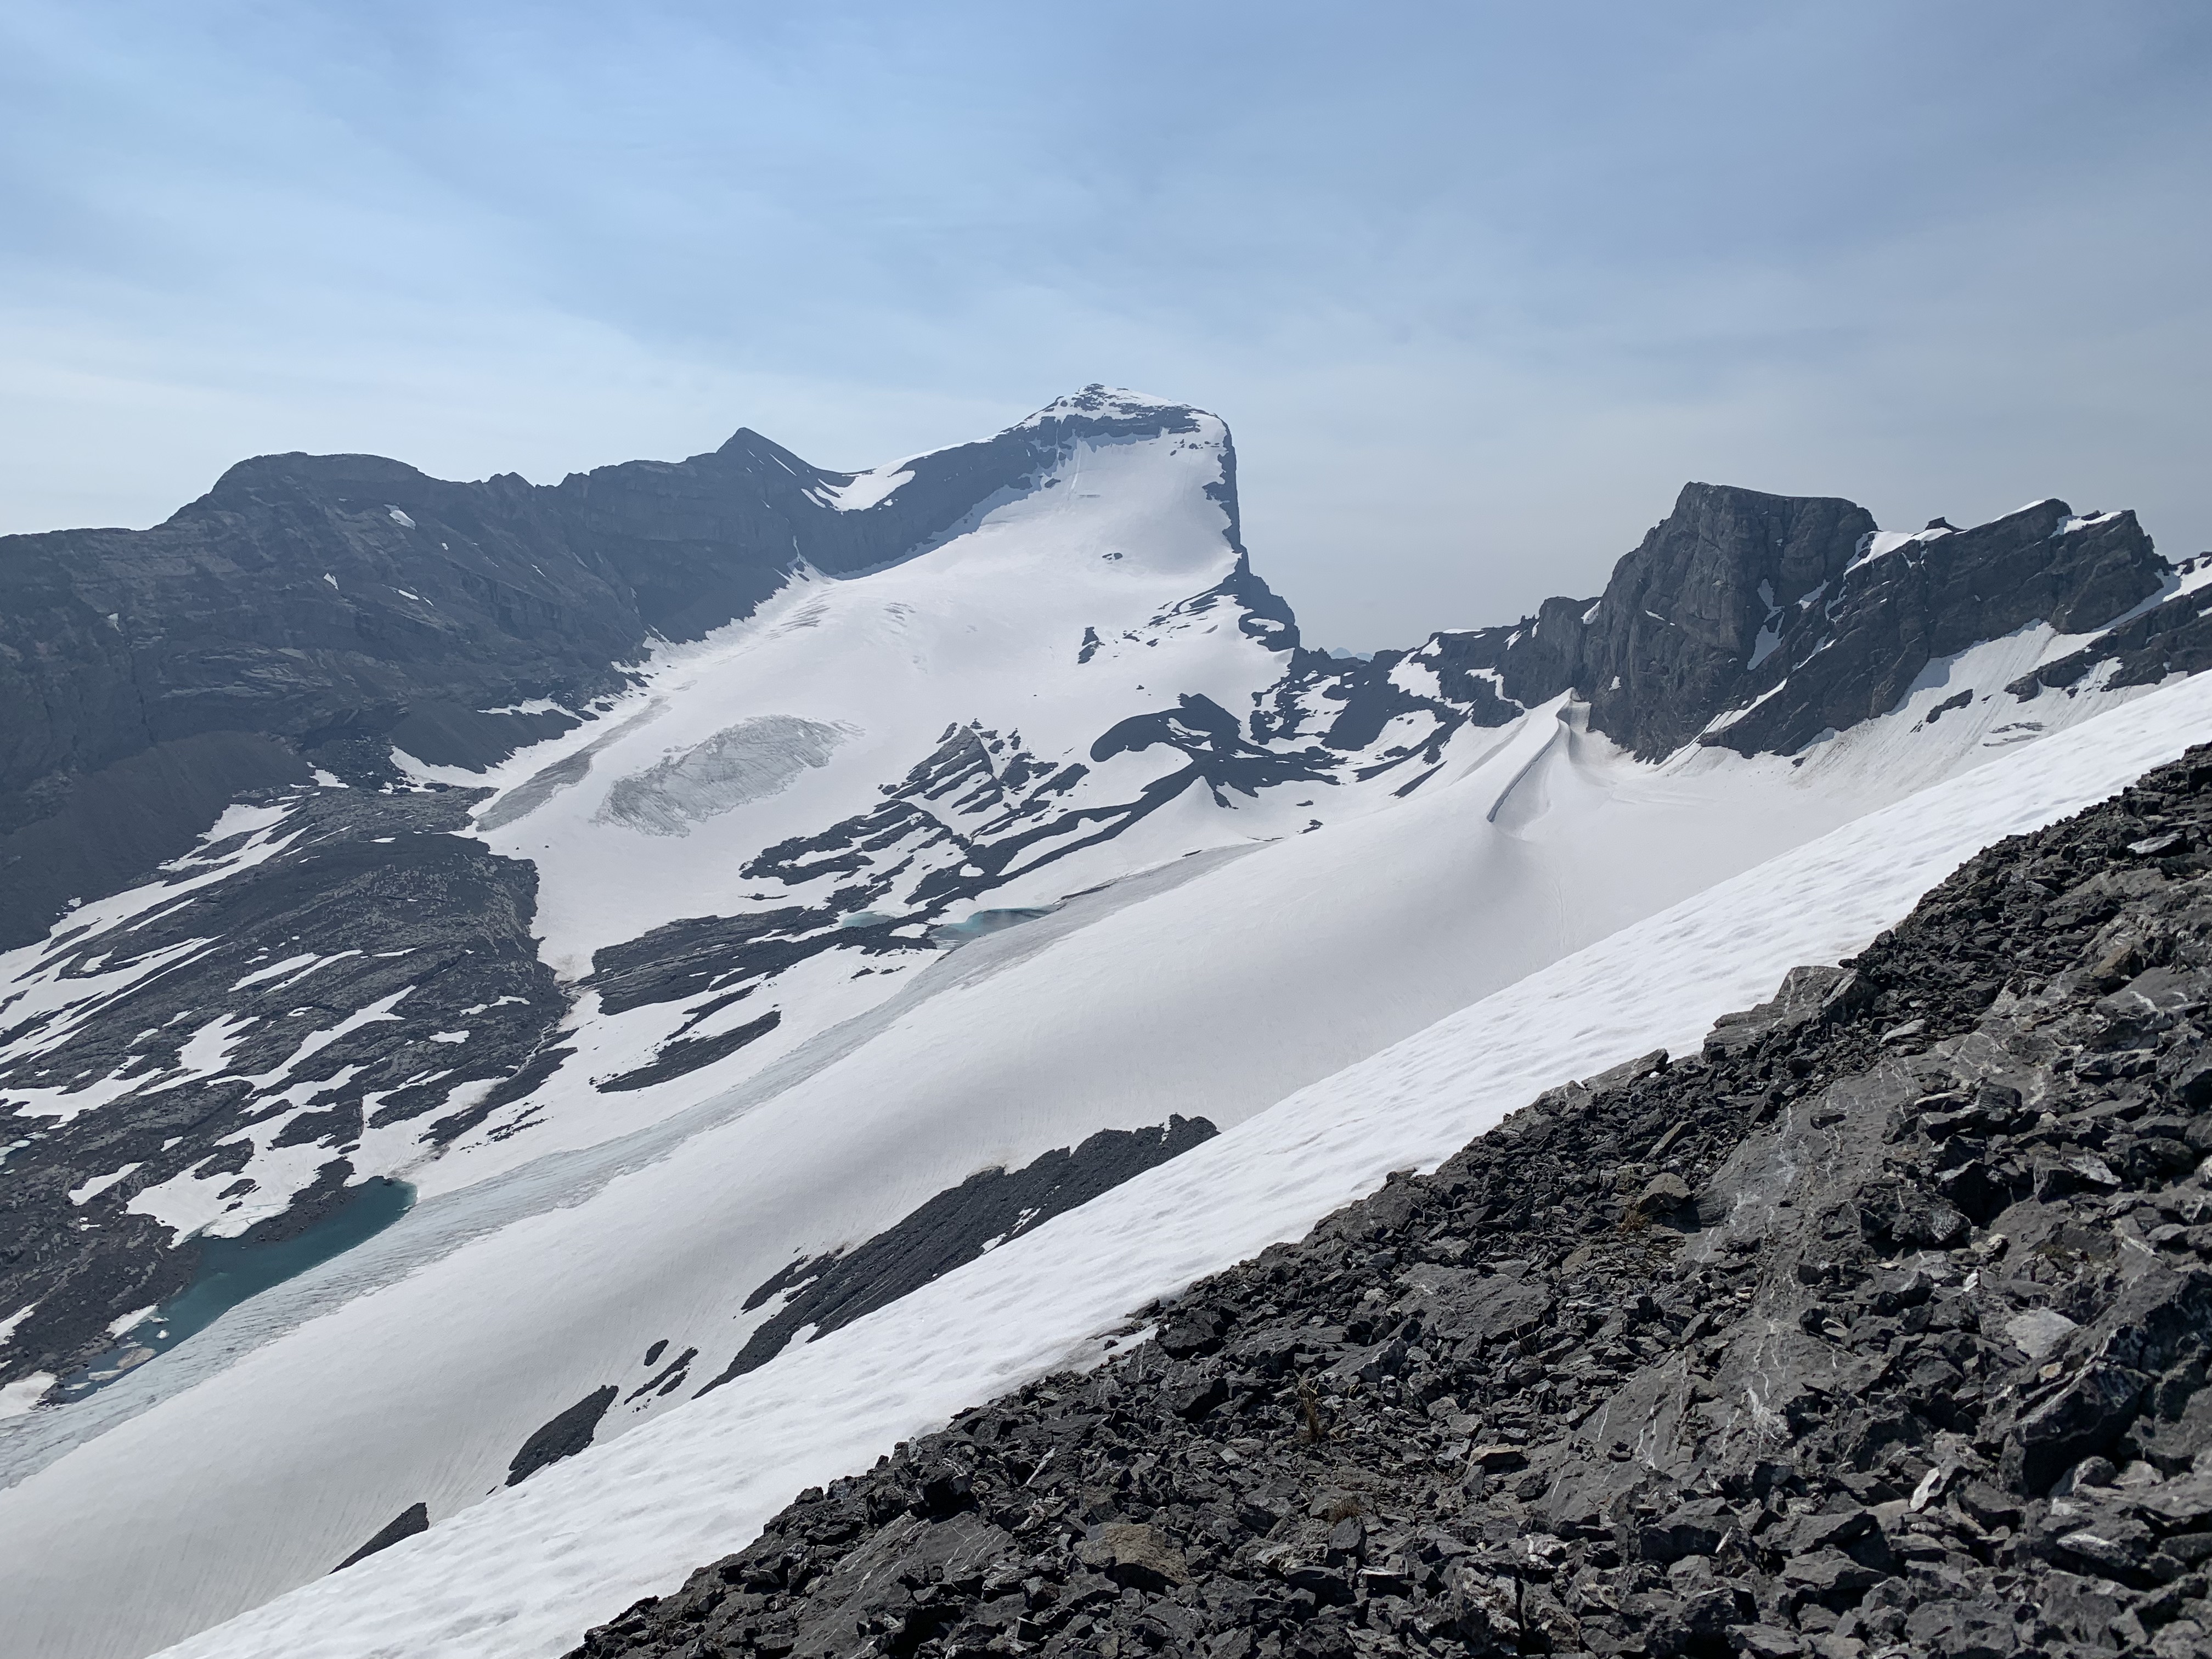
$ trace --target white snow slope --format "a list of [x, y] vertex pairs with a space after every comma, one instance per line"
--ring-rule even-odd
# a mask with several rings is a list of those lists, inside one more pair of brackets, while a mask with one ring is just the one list
[[[1288, 1097], [1200, 1148], [1052, 1221], [914, 1294], [629, 1436], [590, 1450], [416, 1538], [172, 1650], [181, 1659], [367, 1659], [554, 1655], [640, 1595], [670, 1591], [693, 1565], [741, 1546], [800, 1488], [866, 1466], [893, 1443], [1026, 1379], [1102, 1352], [1098, 1339], [1138, 1306], [1297, 1233], [1401, 1167], [1431, 1168], [1547, 1086], [1656, 1047], [1693, 1048], [1715, 1015], [1765, 997], [1790, 965], [1836, 959], [1863, 945], [1977, 848], [2042, 825], [2108, 794], [2212, 729], [2212, 680], [2197, 678], [1857, 821], [1612, 935]], [[694, 1175], [668, 1164], [635, 1177], [623, 1206], [641, 1221]]]
[[[958, 787], [918, 793], [868, 845], [882, 878], [869, 915], [921, 915], [921, 885], [1038, 824], [987, 902], [1056, 910], [946, 954], [911, 951], [814, 953], [694, 1030], [709, 1036], [776, 1004], [774, 1033], [683, 1078], [611, 1096], [591, 1085], [659, 1052], [708, 994], [608, 1013], [585, 991], [560, 1075], [442, 1151], [411, 1122], [368, 1132], [352, 1163], [416, 1183], [417, 1208], [371, 1242], [250, 1302], [97, 1395], [0, 1424], [0, 1586], [10, 1659], [131, 1657], [233, 1619], [179, 1650], [213, 1655], [557, 1654], [585, 1627], [744, 1538], [795, 1492], [1078, 1352], [1145, 1300], [1303, 1228], [1395, 1167], [1437, 1160], [1552, 1082], [1697, 1033], [1713, 1015], [1764, 996], [1787, 967], [1854, 949], [1973, 848], [2107, 793], [2204, 729], [2204, 688], [2044, 696], [2031, 709], [1987, 696], [1926, 724], [1953, 686], [1995, 687], [2080, 644], [2036, 627], [1933, 665], [1890, 714], [1784, 757], [1693, 748], [1656, 767], [1623, 757], [1565, 701], [1440, 740], [1426, 783], [1401, 797], [1405, 770], [1146, 793], [1189, 763], [1183, 749], [1098, 744], [1131, 715], [1194, 721], [1193, 696], [1239, 715], [1284, 674], [1282, 647], [1212, 592], [1240, 569], [1221, 501], [1226, 430], [1202, 415], [1157, 437], [1068, 443], [1047, 474], [919, 557], [850, 580], [800, 580], [748, 621], [657, 660], [635, 696], [498, 769], [477, 830], [495, 850], [537, 864], [545, 958], [579, 978], [599, 951], [682, 917], [836, 912], [853, 874], [772, 850], [878, 811], [902, 777], [947, 755]], [[906, 1299], [694, 1401], [777, 1301], [745, 1313], [745, 1297], [790, 1261], [863, 1241], [972, 1173], [1176, 1114], [1210, 1117], [1223, 1136]], [[508, 1458], [532, 1430], [604, 1385], [623, 1391], [589, 1452], [504, 1489]], [[432, 1531], [326, 1580], [331, 1566], [418, 1500]], [[687, 1389], [630, 1400], [661, 1342], [701, 1352]], [[126, 1109], [129, 1078], [55, 1089], [44, 1113]], [[149, 1188], [133, 1205], [184, 1224], [219, 1218], [207, 1194]], [[27, 998], [78, 994], [44, 973], [36, 946], [0, 966]], [[1414, 754], [1420, 721], [1401, 716], [1368, 757]], [[315, 1171], [251, 1164], [278, 1203]], [[282, 843], [280, 813], [255, 822], [247, 858]], [[103, 901], [112, 926], [174, 890]]]

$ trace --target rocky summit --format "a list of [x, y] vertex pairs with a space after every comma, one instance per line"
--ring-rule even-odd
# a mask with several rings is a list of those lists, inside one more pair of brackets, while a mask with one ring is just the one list
[[1373, 1653], [1818, 1656], [2202, 1655], [2212, 1649], [2212, 748], [2201, 748], [2093, 810], [1978, 854], [1853, 960], [1791, 972], [1768, 1002], [1721, 1019], [1696, 1055], [1657, 1054], [1553, 1090], [1428, 1175], [1404, 1174], [1310, 1232], [1145, 1310], [1103, 1365], [1042, 1379], [797, 1500], [743, 1547], [586, 1635], [569, 1659], [1018, 1654], [1345, 1659]]

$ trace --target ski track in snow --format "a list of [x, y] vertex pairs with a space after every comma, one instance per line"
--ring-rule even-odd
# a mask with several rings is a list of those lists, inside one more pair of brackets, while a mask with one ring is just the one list
[[1765, 998], [1790, 966], [1846, 956], [1908, 911], [1919, 895], [1984, 844], [2045, 824], [2110, 793], [2212, 730], [2212, 676], [2171, 686], [1850, 823], [1607, 938], [1286, 1098], [1189, 1153], [1012, 1241], [908, 1297], [606, 1444], [596, 1446], [335, 1577], [319, 1580], [167, 1650], [175, 1659], [472, 1659], [558, 1654], [639, 1595], [672, 1591], [693, 1566], [741, 1547], [799, 1489], [865, 1467], [896, 1441], [939, 1425], [955, 1412], [1062, 1365], [1094, 1361], [1130, 1310], [1304, 1230], [1401, 1167], [1430, 1168], [1549, 1086], [1654, 1048], [1693, 1049], [1715, 1016]]

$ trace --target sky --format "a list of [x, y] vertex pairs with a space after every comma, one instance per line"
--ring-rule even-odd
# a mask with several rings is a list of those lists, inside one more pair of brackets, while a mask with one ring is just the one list
[[1476, 3], [1119, 0], [1115, 5], [416, 2], [0, 0], [0, 532], [160, 521], [245, 455], [291, 450], [383, 453], [449, 478], [513, 471], [542, 482], [614, 460], [697, 453], [748, 425], [823, 465], [848, 470], [986, 434], [1091, 380], [1188, 400], [1223, 415], [1237, 434], [1246, 544], [1319, 645], [1366, 649], [1520, 616], [1552, 592], [1591, 593], [1689, 479], [1856, 499], [1891, 527], [1981, 520], [2054, 494], [2083, 509], [2133, 506], [2170, 557], [2212, 546], [2212, 9], [2196, 0]]

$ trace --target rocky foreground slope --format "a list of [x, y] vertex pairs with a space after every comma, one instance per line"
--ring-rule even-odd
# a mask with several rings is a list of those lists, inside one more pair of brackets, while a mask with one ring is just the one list
[[2212, 1277], [2211, 1061], [2202, 1029], [2212, 989], [2212, 748], [2200, 748], [2106, 804], [1977, 856], [1852, 963], [1793, 971], [1771, 1002], [1720, 1022], [1698, 1057], [1659, 1056], [1551, 1092], [1426, 1176], [1406, 1176], [1313, 1231], [1146, 1313], [1127, 1351], [1096, 1372], [1046, 1378], [794, 1503], [751, 1544], [586, 1636], [572, 1659], [727, 1655], [1578, 1653], [1979, 1656], [2212, 1652]]

